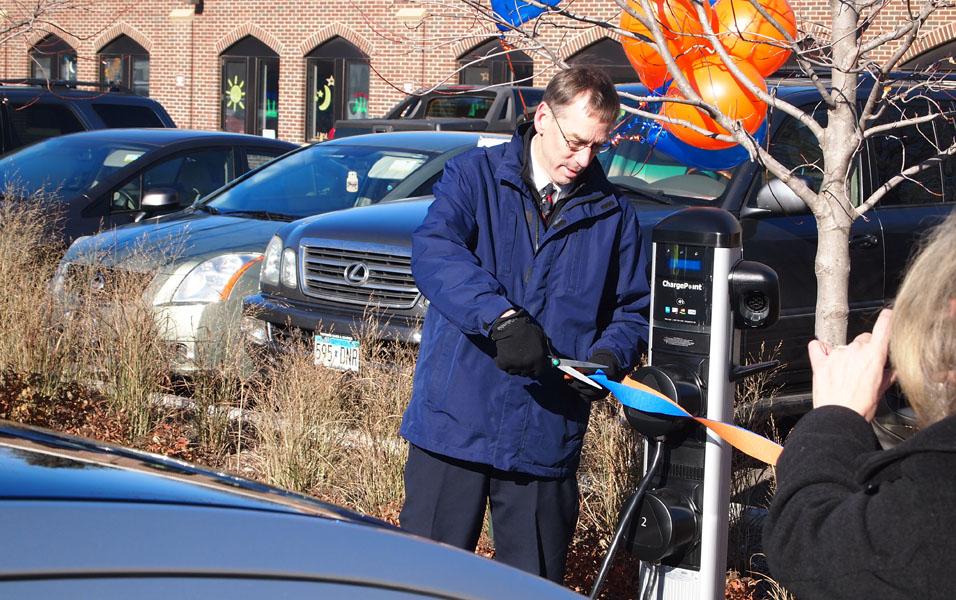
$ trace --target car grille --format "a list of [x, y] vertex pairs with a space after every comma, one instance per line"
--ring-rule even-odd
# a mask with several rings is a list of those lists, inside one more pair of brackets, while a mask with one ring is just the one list
[[303, 240], [302, 249], [302, 287], [306, 295], [332, 302], [395, 309], [406, 309], [414, 307], [420, 295], [411, 273], [410, 248], [378, 247], [373, 244], [353, 244], [340, 242], [318, 243]]

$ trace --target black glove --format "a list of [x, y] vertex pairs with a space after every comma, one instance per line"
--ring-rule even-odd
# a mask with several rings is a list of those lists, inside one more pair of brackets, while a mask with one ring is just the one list
[[495, 361], [499, 368], [510, 374], [537, 378], [541, 376], [550, 365], [548, 340], [540, 326], [534, 322], [528, 313], [521, 308], [507, 317], [500, 317], [491, 325], [490, 338], [495, 342], [497, 351]]
[[610, 381], [620, 382], [628, 373], [622, 368], [614, 354], [610, 350], [599, 349], [592, 353], [588, 361], [608, 366], [602, 370]]
[[[611, 381], [620, 381], [626, 374], [619, 364], [614, 354], [606, 350], [597, 350], [589, 357], [588, 361], [608, 366], [602, 370]], [[607, 389], [594, 387], [572, 377], [568, 382], [569, 386], [584, 400], [591, 402], [602, 399], [609, 393]], [[585, 375], [590, 375], [596, 372], [596, 369], [578, 368], [578, 371]]]

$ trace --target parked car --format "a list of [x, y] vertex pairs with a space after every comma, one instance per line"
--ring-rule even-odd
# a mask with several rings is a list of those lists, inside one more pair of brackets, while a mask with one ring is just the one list
[[42, 191], [57, 201], [55, 206], [62, 211], [62, 229], [66, 243], [81, 236], [183, 208], [226, 184], [240, 175], [298, 147], [296, 144], [249, 135], [176, 129], [112, 129], [78, 133], [47, 139], [0, 159], [0, 193], [31, 197]]
[[94, 129], [144, 127], [156, 128], [163, 127], [172, 128], [176, 125], [163, 106], [155, 100], [141, 96], [108, 84], [32, 79], [0, 79], [0, 156], [22, 147], [54, 136]]
[[[503, 143], [508, 137], [491, 134], [440, 132], [416, 132], [359, 136], [307, 146], [240, 178], [185, 210], [75, 241], [59, 265], [54, 288], [64, 296], [72, 279], [91, 276], [86, 265], [95, 265], [105, 279], [115, 270], [145, 273], [151, 281], [147, 293], [174, 354], [177, 370], [187, 372], [197, 368], [197, 357], [204, 367], [215, 365], [223, 339], [240, 326], [241, 298], [257, 290], [259, 270], [266, 244], [283, 223], [311, 215], [429, 193], [448, 159], [473, 147]], [[176, 252], [165, 251], [174, 242]]]
[[564, 587], [477, 555], [411, 535], [385, 523], [314, 499], [157, 455], [0, 421], [0, 521], [3, 525], [3, 542], [0, 546], [0, 598], [237, 598], [366, 598], [370, 599], [447, 598], [490, 599], [513, 598], [581, 598]]
[[452, 86], [441, 86], [433, 90], [411, 94], [392, 108], [383, 119], [357, 119], [339, 120], [335, 122], [332, 137], [339, 138], [365, 133], [420, 130], [484, 131], [489, 132], [510, 133], [514, 131], [517, 121], [541, 102], [544, 89], [525, 86], [507, 86], [485, 87], [456, 85]]
[[[369, 311], [376, 313], [384, 338], [414, 345], [420, 340], [420, 323], [429, 303], [416, 288], [410, 269], [411, 235], [424, 218], [431, 199], [421, 199], [306, 219], [281, 228], [268, 246], [259, 292], [245, 299], [245, 328], [252, 343], [277, 349], [289, 335], [310, 340], [322, 365], [357, 370], [357, 338]], [[742, 225], [744, 258], [769, 264], [779, 274], [782, 304], [779, 321], [769, 329], [740, 331], [739, 360], [773, 353], [788, 366], [777, 381], [784, 386], [774, 401], [779, 411], [806, 409], [811, 376], [805, 346], [813, 336], [816, 295], [814, 268], [817, 235], [815, 219], [800, 199], [756, 163], [746, 162], [732, 170], [712, 171], [690, 168], [639, 138], [623, 142], [598, 157], [610, 179], [635, 204], [648, 246], [651, 228], [666, 215], [684, 207], [700, 205], [720, 206], [738, 216]], [[867, 328], [877, 311], [893, 298], [914, 243], [927, 227], [945, 218], [956, 202], [956, 158], [949, 157], [888, 194], [865, 218], [855, 220], [850, 236], [849, 329], [851, 337]], [[908, 165], [915, 157], [932, 155], [934, 139], [945, 148], [955, 139], [952, 121], [921, 125], [868, 140], [851, 177], [854, 198], [862, 198], [901, 170], [904, 148]], [[798, 121], [778, 111], [770, 115], [771, 153], [817, 188], [823, 178], [815, 165], [823, 156], [813, 134]], [[806, 81], [774, 81], [776, 95], [824, 120], [827, 114], [816, 109], [819, 93]], [[937, 99], [951, 110], [956, 107], [951, 97], [943, 94]], [[900, 119], [889, 110], [883, 119]], [[906, 110], [918, 110], [916, 99]]]

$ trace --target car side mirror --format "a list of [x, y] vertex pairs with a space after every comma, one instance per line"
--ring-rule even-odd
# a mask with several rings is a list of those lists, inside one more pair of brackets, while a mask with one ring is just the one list
[[140, 210], [134, 219], [134, 222], [139, 222], [143, 219], [156, 213], [165, 212], [169, 212], [180, 207], [180, 200], [178, 191], [172, 188], [154, 188], [146, 191], [142, 198], [140, 205]]
[[152, 212], [179, 207], [180, 203], [179, 195], [177, 191], [171, 188], [157, 188], [146, 191], [141, 201], [141, 209], [145, 211]]
[[807, 214], [809, 209], [803, 200], [795, 193], [780, 179], [773, 179], [759, 190], [756, 196], [756, 208], [775, 216], [783, 216]]

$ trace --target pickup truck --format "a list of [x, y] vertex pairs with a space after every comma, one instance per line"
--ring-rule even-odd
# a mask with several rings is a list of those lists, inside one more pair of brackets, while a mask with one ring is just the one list
[[[778, 272], [782, 304], [778, 323], [764, 330], [739, 330], [737, 364], [769, 358], [771, 352], [786, 365], [775, 382], [781, 386], [774, 400], [775, 412], [799, 412], [808, 406], [811, 375], [805, 346], [814, 334], [816, 283], [814, 268], [817, 239], [816, 221], [802, 201], [757, 164], [748, 161], [733, 169], [716, 172], [690, 168], [639, 139], [624, 141], [598, 157], [611, 182], [635, 204], [646, 244], [651, 239], [650, 230], [667, 215], [688, 206], [718, 206], [736, 215], [742, 226], [744, 259], [765, 263]], [[296, 286], [260, 284], [260, 293], [244, 299], [245, 315], [258, 320], [258, 327], [247, 321], [246, 328], [262, 344], [277, 346], [288, 336], [306, 336], [317, 345], [329, 343], [329, 334], [352, 337], [360, 330], [365, 315], [372, 309], [385, 324], [381, 336], [403, 343], [418, 344], [428, 302], [417, 290], [410, 266], [412, 233], [422, 221], [432, 198], [423, 198], [331, 213], [285, 225], [273, 241], [295, 264]], [[870, 327], [880, 309], [893, 299], [912, 250], [923, 232], [946, 217], [956, 203], [956, 157], [950, 157], [892, 191], [864, 218], [855, 220], [850, 236], [849, 333], [851, 337]], [[864, 198], [901, 169], [902, 161], [930, 153], [929, 138], [948, 148], [956, 135], [952, 122], [922, 124], [868, 139], [851, 176], [854, 198]], [[813, 186], [820, 186], [822, 151], [807, 127], [779, 110], [770, 117], [770, 152]], [[805, 81], [774, 81], [777, 95], [812, 114], [820, 94]], [[934, 99], [953, 111], [956, 101], [946, 95]], [[898, 120], [913, 114], [884, 115]]]
[[509, 133], [514, 131], [519, 118], [540, 103], [544, 89], [522, 86], [505, 86], [492, 88], [471, 86], [443, 86], [431, 91], [412, 94], [397, 104], [381, 119], [336, 120], [331, 137], [338, 138], [367, 133], [421, 130], [446, 130]]

